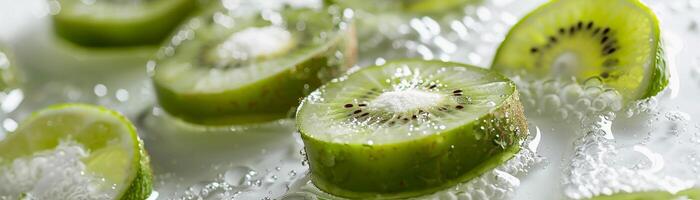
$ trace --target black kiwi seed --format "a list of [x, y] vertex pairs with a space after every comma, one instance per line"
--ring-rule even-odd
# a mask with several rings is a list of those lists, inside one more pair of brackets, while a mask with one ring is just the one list
[[412, 115], [412, 119], [417, 119], [417, 116], [416, 115]]
[[619, 60], [615, 58], [611, 58], [613, 59], [606, 59], [603, 64], [604, 67], [612, 67], [618, 64]]
[[610, 49], [605, 53], [610, 54], [611, 54], [615, 52], [616, 50], [616, 48], [612, 48]]
[[577, 26], [578, 31], [579, 30], [582, 29], [583, 25], [584, 24], [580, 21], [579, 21], [576, 26]]
[[591, 21], [587, 24], [586, 28], [587, 30], [591, 29], [593, 25], [593, 21]]
[[550, 36], [550, 38], [549, 38], [552, 43], [556, 43], [557, 41], [557, 40], [554, 36]]
[[359, 117], [364, 117], [368, 115], [369, 115], [369, 113], [365, 113], [363, 114]]
[[454, 90], [453, 93], [460, 93], [463, 91], [461, 90]]
[[361, 104], [358, 104], [358, 106], [363, 107], [367, 106], [367, 104], [363, 104], [365, 103]]
[[350, 108], [354, 106], [351, 104], [345, 104], [344, 107], [346, 108]]
[[462, 109], [465, 107], [461, 105], [458, 105], [454, 108], [458, 109]]
[[594, 37], [597, 33], [599, 33], [600, 32], [600, 28], [596, 28], [593, 32]]
[[434, 84], [430, 86], [429, 89], [433, 89], [437, 87], [438, 86]]
[[569, 29], [570, 34], [573, 35], [575, 32], [575, 27], [573, 26], [572, 25]]
[[354, 114], [358, 114], [362, 112], [362, 110], [357, 110], [352, 113]]
[[609, 38], [606, 36], [604, 36], [601, 41], [601, 44], [604, 44]]
[[603, 78], [608, 78], [609, 77], [609, 73], [607, 72], [603, 72], [599, 75]]
[[559, 34], [565, 34], [565, 32], [566, 32], [564, 28], [560, 28], [559, 30]]
[[610, 30], [611, 29], [607, 27], [603, 30], [603, 34], [607, 34]]
[[531, 53], [535, 53], [539, 50], [535, 47], [532, 47], [530, 50]]

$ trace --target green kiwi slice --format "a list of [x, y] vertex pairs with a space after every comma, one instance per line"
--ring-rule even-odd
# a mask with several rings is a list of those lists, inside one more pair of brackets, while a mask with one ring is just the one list
[[241, 4], [239, 9], [229, 10], [223, 7], [215, 7], [205, 14], [194, 18], [181, 30], [173, 37], [177, 42], [163, 48], [162, 56], [157, 59], [153, 80], [160, 105], [170, 114], [192, 123], [211, 125], [224, 125], [256, 123], [287, 117], [303, 96], [320, 85], [343, 71], [353, 63], [355, 55], [354, 35], [352, 24], [335, 14], [342, 12], [321, 7], [312, 8], [284, 6], [278, 9], [261, 9], [249, 8]]
[[615, 194], [611, 195], [599, 196], [593, 198], [590, 200], [667, 200], [690, 199], [700, 199], [700, 189], [696, 188], [690, 188], [692, 189], [687, 189], [674, 194], [670, 193], [671, 192], [655, 191], [641, 192], [623, 193]]
[[492, 68], [509, 76], [519, 76], [526, 79], [541, 79], [557, 77], [575, 77], [579, 82], [594, 77], [600, 77], [605, 85], [620, 92], [625, 102], [654, 96], [668, 85], [669, 75], [665, 62], [660, 36], [659, 23], [654, 13], [647, 7], [637, 0], [592, 0], [588, 1], [554, 0], [534, 10], [512, 28], [496, 53]]
[[514, 83], [496, 72], [463, 64], [437, 61], [405, 60], [390, 62], [384, 65], [368, 67], [320, 87], [303, 100], [296, 114], [297, 126], [303, 140], [310, 167], [312, 182], [323, 191], [339, 196], [353, 198], [403, 198], [429, 193], [474, 178], [506, 161], [518, 152], [522, 141], [527, 134], [527, 125]]
[[374, 13], [385, 13], [388, 11], [400, 11], [417, 14], [437, 14], [441, 12], [460, 9], [465, 5], [472, 3], [476, 3], [482, 0], [390, 0], [371, 2], [370, 4], [364, 1], [342, 0], [335, 0], [333, 1], [342, 6], [370, 11]]
[[118, 46], [132, 46], [155, 45], [160, 44], [167, 35], [184, 19], [194, 10], [198, 7], [196, 0], [59, 0], [60, 6], [60, 12], [52, 17], [56, 34], [70, 41], [85, 46], [95, 47]]
[[[29, 195], [37, 199], [106, 199], [139, 200], [145, 199], [152, 193], [152, 174], [148, 157], [133, 125], [123, 116], [117, 112], [96, 106], [79, 104], [60, 104], [38, 111], [24, 121], [16, 131], [0, 142], [0, 179], [3, 183], [0, 187], [0, 199], [18, 199], [17, 197]], [[85, 180], [87, 176], [95, 180]]]

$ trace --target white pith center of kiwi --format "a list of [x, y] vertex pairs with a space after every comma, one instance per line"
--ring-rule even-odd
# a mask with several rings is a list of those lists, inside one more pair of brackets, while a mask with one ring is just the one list
[[291, 33], [282, 27], [276, 26], [268, 26], [266, 27], [250, 27], [233, 34], [221, 44], [220, 44], [216, 50], [217, 57], [223, 60], [231, 60], [229, 59], [243, 60], [270, 57], [286, 53], [287, 51], [291, 49], [293, 42]]
[[402, 113], [421, 109], [425, 109], [439, 105], [445, 98], [444, 95], [415, 89], [408, 89], [408, 90], [384, 92], [376, 98], [369, 102], [368, 106], [370, 109], [393, 113]]
[[567, 51], [557, 56], [553, 61], [551, 71], [552, 75], [561, 76], [573, 76], [577, 74], [580, 66], [580, 62], [579, 57], [575, 52]]

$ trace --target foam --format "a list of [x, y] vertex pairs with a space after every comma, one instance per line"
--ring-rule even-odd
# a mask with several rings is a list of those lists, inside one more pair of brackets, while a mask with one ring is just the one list
[[231, 35], [226, 41], [221, 44], [217, 50], [218, 56], [225, 58], [245, 59], [250, 58], [255, 58], [272, 55], [283, 51], [289, 47], [292, 39], [292, 36], [290, 32], [278, 26], [268, 26], [259, 28], [255, 27], [247, 28]]
[[98, 186], [105, 184], [104, 179], [96, 176], [86, 171], [86, 166], [81, 160], [88, 157], [90, 153], [79, 144], [72, 142], [61, 142], [55, 149], [38, 152], [31, 156], [22, 157], [14, 160], [6, 165], [0, 167], [0, 188], [0, 199], [18, 199], [23, 195], [30, 199], [83, 199], [87, 200], [96, 199], [112, 199], [115, 195], [113, 190], [105, 191]]
[[415, 110], [419, 109], [423, 109], [433, 107], [439, 104], [444, 98], [444, 96], [439, 94], [423, 91], [416, 89], [407, 89], [409, 90], [384, 92], [375, 99], [371, 101], [368, 105], [370, 109], [376, 109], [388, 112], [395, 113], [401, 113]]

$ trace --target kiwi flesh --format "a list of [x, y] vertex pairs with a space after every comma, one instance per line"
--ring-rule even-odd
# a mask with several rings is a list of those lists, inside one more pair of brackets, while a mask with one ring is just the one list
[[147, 46], [160, 44], [180, 22], [199, 7], [197, 0], [139, 0], [135, 1], [113, 0], [93, 0], [89, 1], [81, 0], [59, 0], [61, 8], [58, 14], [54, 15], [52, 19], [55, 31], [59, 36], [79, 45], [91, 47]]
[[658, 19], [650, 9], [637, 0], [597, 0], [585, 1], [555, 0], [541, 6], [526, 16], [512, 28], [496, 53], [492, 68], [509, 76], [519, 76], [525, 79], [541, 79], [574, 77], [581, 82], [593, 77], [601, 78], [605, 85], [620, 92], [627, 102], [652, 96], [663, 90], [668, 83], [669, 72], [666, 68], [660, 36]]
[[[153, 79], [159, 104], [170, 114], [191, 123], [209, 125], [228, 125], [258, 123], [287, 117], [303, 96], [326, 81], [338, 75], [355, 62], [356, 48], [352, 23], [332, 14], [342, 12], [326, 10], [331, 8], [307, 8], [283, 7], [273, 12], [281, 16], [280, 21], [272, 20], [258, 9], [245, 7], [229, 10], [219, 4], [211, 8], [203, 14], [192, 19], [177, 32], [191, 34], [192, 38], [166, 45], [157, 59]], [[222, 20], [222, 16], [236, 23], [232, 25]]]
[[463, 64], [437, 61], [404, 60], [390, 62], [384, 65], [367, 67], [347, 76], [322, 86], [303, 100], [296, 114], [297, 125], [303, 141], [310, 168], [312, 182], [322, 190], [334, 195], [350, 198], [405, 198], [429, 193], [474, 178], [511, 158], [519, 150], [522, 140], [527, 136], [527, 125], [515, 86], [510, 80], [495, 72]]

